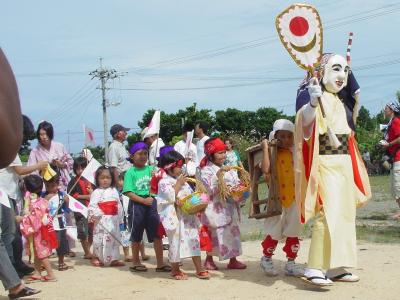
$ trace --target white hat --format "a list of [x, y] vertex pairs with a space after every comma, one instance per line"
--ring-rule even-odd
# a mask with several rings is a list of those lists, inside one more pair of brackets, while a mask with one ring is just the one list
[[141, 135], [141, 139], [143, 140], [148, 136], [146, 136], [148, 129], [148, 127], [146, 127], [142, 130]]
[[280, 130], [284, 130], [289, 131], [293, 133], [295, 128], [293, 123], [289, 120], [285, 119], [279, 119], [275, 121], [273, 125], [273, 131], [270, 132], [269, 136], [269, 140], [271, 140], [275, 138], [275, 133]]

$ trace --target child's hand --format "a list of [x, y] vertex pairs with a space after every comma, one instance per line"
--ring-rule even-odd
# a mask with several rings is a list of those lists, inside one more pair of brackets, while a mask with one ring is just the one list
[[93, 190], [92, 186], [88, 186], [87, 189], [87, 190], [90, 195], [93, 191]]
[[152, 206], [152, 204], [154, 200], [152, 197], [146, 197], [148, 198], [143, 198], [143, 204], [148, 206]]
[[231, 169], [227, 166], [223, 166], [217, 171], [216, 175], [219, 176], [221, 176], [219, 175], [223, 172], [227, 172]]
[[41, 171], [47, 168], [48, 164], [48, 162], [46, 161], [39, 161], [36, 166], [37, 170], [40, 171]]
[[23, 217], [21, 216], [15, 216], [15, 219], [17, 223], [21, 223], [23, 219]]
[[176, 184], [180, 186], [183, 186], [185, 183], [187, 179], [187, 176], [185, 175], [180, 175], [177, 179], [177, 180]]

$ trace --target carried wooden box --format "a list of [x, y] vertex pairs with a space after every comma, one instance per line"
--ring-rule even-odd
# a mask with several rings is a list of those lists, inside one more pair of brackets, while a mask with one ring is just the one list
[[260, 144], [251, 147], [246, 150], [248, 158], [250, 178], [251, 178], [251, 191], [252, 191], [250, 199], [251, 200], [249, 212], [249, 218], [262, 219], [282, 214], [282, 206], [279, 197], [279, 191], [278, 189], [279, 185], [276, 167], [277, 151], [277, 147], [276, 140], [268, 141], [268, 150], [270, 166], [270, 173], [267, 179], [262, 182], [268, 182], [268, 191], [266, 199], [259, 199], [258, 186], [260, 182], [260, 179], [263, 174], [261, 167], [261, 163], [263, 159], [263, 151]]

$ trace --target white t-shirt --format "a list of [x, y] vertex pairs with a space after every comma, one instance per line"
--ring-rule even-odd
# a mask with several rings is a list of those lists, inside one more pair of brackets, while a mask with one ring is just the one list
[[210, 138], [208, 136], [205, 136], [199, 140], [196, 145], [197, 147], [197, 165], [199, 165], [201, 160], [205, 157], [204, 148], [204, 146], [205, 142]]
[[194, 176], [196, 171], [197, 163], [197, 150], [196, 146], [192, 143], [190, 145], [188, 151], [188, 153], [186, 153], [187, 150], [185, 141], [181, 140], [174, 145], [174, 150], [178, 152], [183, 156], [188, 158], [189, 160], [187, 164], [186, 165], [186, 171], [189, 176]]
[[22, 163], [18, 154], [17, 155], [13, 162], [8, 166], [6, 168], [0, 169], [0, 188], [2, 188], [4, 192], [6, 192], [9, 197], [15, 200], [19, 199], [21, 198], [20, 191], [18, 184], [20, 177], [15, 171], [13, 167], [16, 166], [22, 166]]

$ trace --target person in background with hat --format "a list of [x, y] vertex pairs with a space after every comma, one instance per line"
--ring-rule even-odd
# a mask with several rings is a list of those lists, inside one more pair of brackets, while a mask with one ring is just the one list
[[303, 276], [304, 272], [295, 263], [300, 244], [298, 236], [299, 236], [301, 227], [299, 214], [295, 199], [294, 171], [293, 158], [293, 145], [294, 125], [291, 121], [284, 119], [274, 121], [273, 130], [270, 134], [269, 139], [277, 139], [277, 158], [275, 162], [269, 161], [268, 146], [268, 141], [263, 139], [262, 146], [263, 152], [262, 171], [267, 179], [271, 174], [271, 163], [275, 163], [277, 172], [278, 182], [278, 192], [282, 207], [282, 214], [268, 217], [265, 221], [266, 237], [261, 244], [263, 248], [263, 256], [261, 259], [260, 266], [268, 276], [276, 276], [278, 274], [274, 267], [272, 257], [277, 246], [279, 240], [286, 238], [285, 246], [283, 248], [288, 260], [285, 267], [285, 274], [289, 276]]
[[113, 138], [113, 140], [109, 147], [109, 150], [107, 154], [108, 162], [109, 166], [113, 166], [117, 168], [120, 173], [127, 171], [131, 167], [131, 163], [127, 159], [129, 158], [129, 154], [123, 143], [126, 139], [127, 133], [130, 129], [123, 126], [119, 124], [114, 124], [110, 129], [110, 133]]
[[157, 166], [157, 159], [160, 155], [160, 149], [165, 146], [165, 144], [161, 138], [160, 138], [158, 133], [152, 133], [148, 131], [148, 127], [147, 127], [141, 132], [141, 136], [144, 142], [145, 143], [146, 143], [149, 148], [149, 152], [148, 163], [153, 166]]
[[[380, 145], [385, 149], [388, 155], [392, 161], [392, 167], [390, 171], [391, 177], [391, 188], [392, 194], [399, 206], [400, 206], [400, 140], [400, 107], [399, 103], [395, 102], [391, 102], [386, 105], [384, 110], [384, 114], [385, 118], [390, 119], [387, 128], [385, 135], [385, 140], [380, 141]], [[396, 219], [400, 219], [400, 211], [392, 217]]]
[[148, 155], [148, 147], [145, 142], [141, 141], [132, 145], [129, 150], [132, 167], [125, 173], [123, 188], [123, 193], [130, 199], [128, 212], [132, 206], [133, 212], [132, 229], [131, 233], [132, 251], [132, 267], [129, 269], [134, 272], [143, 272], [147, 271], [147, 267], [141, 263], [139, 256], [139, 251], [145, 229], [147, 237], [149, 243], [153, 243], [157, 262], [156, 272], [171, 272], [171, 267], [165, 264], [163, 260], [163, 249], [161, 240], [158, 234], [158, 230], [160, 226], [160, 221], [157, 209], [157, 205], [156, 201], [151, 194], [150, 187], [150, 182], [155, 166], [147, 165]]

